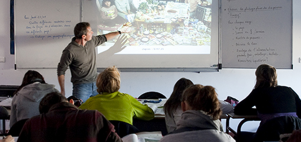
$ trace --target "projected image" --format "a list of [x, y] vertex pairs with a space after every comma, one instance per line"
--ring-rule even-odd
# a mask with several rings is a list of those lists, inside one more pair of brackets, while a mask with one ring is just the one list
[[[125, 22], [130, 22], [131, 26], [127, 30], [128, 41], [127, 48], [120, 54], [144, 54], [164, 54], [168, 53], [175, 54], [210, 54], [211, 34], [211, 1], [203, 0], [176, 0], [172, 1], [168, 0], [161, 1], [153, 0], [96, 0], [96, 3], [101, 16], [97, 26], [97, 34], [103, 34], [119, 30]], [[118, 39], [116, 38], [102, 45], [105, 46], [110, 46]], [[105, 48], [101, 49], [105, 51]]]

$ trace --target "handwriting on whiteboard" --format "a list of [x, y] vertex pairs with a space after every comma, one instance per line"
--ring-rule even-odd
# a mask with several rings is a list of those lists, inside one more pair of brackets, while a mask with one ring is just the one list
[[71, 25], [69, 25], [73, 22], [70, 20], [49, 20], [46, 15], [24, 15], [24, 19], [27, 20], [27, 24], [24, 25], [25, 31], [25, 35], [27, 35], [32, 39], [42, 39], [40, 40], [49, 39], [54, 39], [71, 38], [75, 36], [73, 34], [69, 34], [58, 32], [59, 31], [70, 31]]

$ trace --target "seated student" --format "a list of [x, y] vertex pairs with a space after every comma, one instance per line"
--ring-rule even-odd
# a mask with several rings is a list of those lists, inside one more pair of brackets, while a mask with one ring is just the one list
[[[278, 86], [277, 79], [276, 69], [272, 66], [265, 64], [263, 64], [257, 67], [255, 74], [256, 76], [256, 83], [254, 88], [250, 94], [243, 100], [239, 103], [237, 105], [234, 110], [235, 114], [248, 114], [253, 113], [257, 111], [257, 115], [261, 120], [261, 125], [265, 123], [266, 121], [277, 117], [284, 116], [288, 116], [301, 117], [301, 102], [299, 97], [292, 88], [284, 86]], [[251, 108], [256, 105], [256, 110]]]
[[119, 24], [127, 22], [128, 21], [124, 19], [118, 15], [118, 12], [115, 5], [111, 5], [111, 1], [109, 0], [104, 0], [102, 1], [101, 16], [102, 20], [102, 24], [109, 26], [116, 26], [114, 25]]
[[102, 114], [95, 110], [80, 110], [75, 106], [67, 101], [67, 100], [64, 96], [57, 92], [53, 92], [46, 95], [42, 100], [39, 107], [40, 115], [33, 117], [26, 122], [19, 136], [18, 141], [23, 142], [52, 142], [56, 141], [73, 142], [81, 142], [85, 141], [94, 142], [98, 141], [105, 142], [122, 142], [121, 138], [115, 133], [114, 127]]
[[190, 86], [193, 85], [192, 81], [188, 79], [184, 78], [180, 78], [176, 83], [173, 89], [173, 91], [171, 95], [164, 105], [165, 119], [165, 121], [168, 134], [176, 129], [176, 125], [181, 118], [181, 116], [183, 112], [181, 108], [181, 99], [183, 91]]
[[11, 108], [10, 123], [10, 127], [18, 121], [23, 119], [27, 119], [40, 114], [39, 113], [38, 107], [40, 102], [45, 95], [51, 92], [58, 92], [58, 90], [56, 90], [54, 85], [46, 83], [42, 75], [38, 72], [33, 70], [30, 70], [25, 73], [22, 83], [20, 86], [16, 91], [12, 100]]
[[[165, 118], [166, 125], [168, 133], [169, 133], [175, 130], [176, 129], [176, 125], [179, 121], [183, 112], [181, 108], [181, 100], [183, 91], [190, 86], [193, 85], [192, 81], [188, 79], [184, 78], [182, 78], [178, 80], [175, 85], [172, 93], [170, 97], [166, 102], [164, 106]], [[219, 101], [221, 105], [221, 109], [223, 114], [232, 113], [233, 111], [233, 106], [227, 102], [219, 100]]]
[[183, 113], [181, 118], [177, 125], [176, 130], [165, 136], [159, 141], [162, 142], [220, 142], [235, 142], [235, 140], [229, 135], [223, 132], [222, 125], [219, 119], [221, 114], [220, 104], [216, 93], [214, 88], [210, 86], [203, 87], [202, 85], [193, 85], [184, 90], [182, 98], [181, 106]]
[[133, 97], [127, 94], [119, 92], [120, 86], [120, 73], [116, 67], [108, 67], [103, 72], [98, 75], [96, 82], [97, 90], [99, 94], [95, 96], [91, 97], [79, 107], [80, 109], [97, 110], [103, 114], [108, 120], [112, 120], [125, 122], [132, 125], [133, 121], [133, 117], [144, 120], [150, 120], [154, 118], [154, 112], [147, 105], [143, 105]]

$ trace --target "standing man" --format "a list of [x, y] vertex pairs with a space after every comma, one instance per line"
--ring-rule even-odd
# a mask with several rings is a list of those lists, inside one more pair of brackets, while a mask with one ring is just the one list
[[[76, 25], [74, 29], [74, 34], [75, 36], [65, 49], [64, 49], [59, 63], [57, 69], [58, 80], [60, 85], [62, 95], [65, 95], [65, 72], [69, 66], [71, 73], [71, 81], [73, 84], [73, 96], [83, 100], [84, 102], [91, 96], [98, 95], [97, 88], [95, 82], [97, 77], [96, 58], [96, 53], [95, 48], [105, 42], [117, 36], [122, 33], [120, 31], [114, 32], [109, 33], [104, 35], [93, 36], [93, 32], [88, 22], [81, 22]], [[124, 35], [119, 37], [115, 44], [119, 44], [121, 49], [122, 49], [128, 38]]]

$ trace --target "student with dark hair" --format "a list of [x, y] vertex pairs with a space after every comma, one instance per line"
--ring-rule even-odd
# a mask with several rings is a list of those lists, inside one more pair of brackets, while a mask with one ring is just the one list
[[[193, 84], [191, 80], [184, 78], [182, 78], [178, 80], [175, 85], [172, 93], [170, 97], [166, 102], [164, 106], [165, 118], [166, 125], [168, 133], [169, 133], [175, 130], [176, 129], [176, 125], [179, 121], [183, 112], [181, 108], [181, 101], [182, 95], [184, 90]], [[233, 111], [233, 106], [230, 104], [224, 101], [219, 100], [221, 108], [223, 114], [232, 113]]]
[[181, 100], [183, 91], [190, 86], [193, 85], [192, 81], [188, 79], [184, 78], [182, 78], [178, 80], [174, 86], [173, 91], [170, 97], [166, 102], [164, 105], [165, 118], [166, 126], [168, 133], [174, 131], [176, 128], [176, 124], [181, 118], [181, 116], [183, 112], [181, 109]]
[[[91, 27], [89, 23], [85, 22], [81, 22], [76, 25], [74, 29], [74, 34], [75, 36], [65, 49], [64, 49], [59, 63], [57, 69], [58, 80], [60, 85], [62, 95], [65, 95], [65, 73], [68, 68], [70, 68], [71, 74], [71, 81], [73, 84], [73, 96], [83, 100], [85, 102], [90, 96], [94, 96], [98, 94], [96, 90], [97, 88], [95, 82], [97, 77], [96, 58], [96, 52], [95, 48], [105, 42], [121, 34], [121, 30], [103, 35], [93, 36], [93, 32]], [[123, 49], [123, 45], [126, 43], [127, 37], [124, 35], [117, 39], [115, 45], [121, 46], [119, 51]], [[110, 48], [115, 47], [114, 45]]]
[[56, 90], [54, 85], [46, 83], [42, 75], [38, 72], [33, 70], [29, 70], [24, 75], [22, 83], [19, 88], [15, 91], [11, 106], [10, 125], [11, 126], [17, 122], [18, 121], [23, 119], [27, 119], [39, 114], [39, 112], [38, 107], [40, 102], [45, 95], [51, 92], [58, 92], [58, 90]]
[[133, 97], [127, 94], [119, 92], [120, 86], [120, 75], [119, 70], [115, 67], [109, 67], [99, 74], [96, 83], [98, 89], [96, 90], [100, 93], [98, 95], [91, 97], [84, 103], [79, 107], [80, 109], [97, 110], [103, 114], [107, 119], [111, 121], [111, 120], [124, 122], [133, 125], [133, 117], [144, 120], [150, 120], [154, 118], [154, 113], [152, 109], [146, 105], [143, 105], [137, 100]]
[[220, 107], [220, 103], [217, 97], [215, 90], [212, 86], [193, 85], [184, 90], [182, 97], [181, 106], [183, 112], [182, 116], [177, 125], [176, 130], [165, 136], [159, 142], [187, 142], [185, 141], [192, 142], [235, 142], [235, 140], [229, 135], [223, 132], [222, 124], [219, 119], [222, 112]]
[[[289, 87], [283, 86], [279, 86], [277, 82], [277, 76], [276, 69], [272, 66], [267, 64], [263, 64], [257, 67], [255, 74], [256, 76], [256, 83], [254, 88], [250, 94], [235, 107], [235, 114], [245, 114], [256, 113], [261, 120], [261, 125], [267, 121], [274, 118], [282, 116], [286, 116], [301, 117], [301, 101], [299, 97], [293, 89]], [[256, 105], [256, 110], [251, 108]]]
[[64, 102], [68, 102], [68, 101], [65, 96], [61, 95], [59, 94], [61, 93], [50, 93], [46, 95], [42, 100], [39, 105], [39, 110], [40, 114], [42, 114], [47, 113], [52, 106], [58, 103]]
[[20, 134], [17, 141], [24, 142], [41, 142], [39, 141], [48, 142], [60, 141], [69, 142], [81, 142], [85, 141], [94, 142], [122, 142], [121, 138], [115, 133], [114, 127], [102, 114], [95, 110], [80, 110], [75, 106], [67, 101], [65, 97], [59, 93], [55, 92], [46, 95], [42, 100], [39, 107], [41, 114], [30, 119], [26, 121]]

